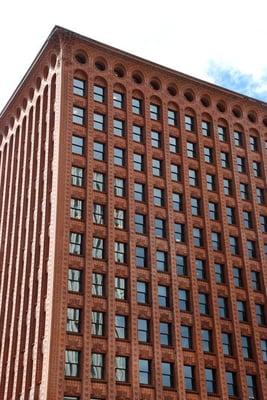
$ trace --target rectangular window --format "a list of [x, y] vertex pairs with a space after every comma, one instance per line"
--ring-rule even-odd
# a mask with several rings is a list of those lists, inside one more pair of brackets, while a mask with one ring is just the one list
[[99, 380], [104, 379], [104, 354], [100, 353], [92, 353], [91, 362], [91, 378]]
[[117, 229], [125, 229], [125, 210], [119, 209], [115, 208], [117, 209], [114, 209], [114, 227]]
[[249, 188], [248, 184], [242, 183], [240, 183], [240, 196], [242, 200], [248, 200], [250, 199], [250, 195]]
[[230, 164], [229, 153], [223, 152], [220, 153], [221, 164], [222, 168], [230, 168]]
[[116, 147], [114, 147], [113, 152], [114, 153], [113, 158], [114, 165], [120, 166], [124, 166], [125, 161], [124, 154], [124, 149]]
[[239, 321], [244, 322], [248, 321], [247, 320], [247, 310], [246, 303], [245, 301], [237, 300], [237, 308]]
[[135, 182], [134, 185], [134, 198], [137, 202], [138, 201], [144, 202], [145, 200], [145, 186], [144, 184]]
[[159, 120], [160, 118], [160, 107], [158, 105], [154, 104], [150, 104], [150, 118], [153, 120]]
[[120, 263], [121, 264], [126, 263], [126, 243], [116, 241], [114, 244], [114, 259], [116, 263]]
[[258, 325], [265, 325], [266, 323], [265, 311], [264, 306], [263, 304], [255, 304], [256, 313], [256, 317]]
[[242, 335], [241, 338], [242, 347], [243, 357], [246, 359], [251, 359], [252, 357], [252, 351], [251, 338], [248, 336]]
[[72, 122], [79, 125], [84, 125], [85, 123], [85, 109], [80, 107], [74, 106], [73, 105]]
[[181, 325], [180, 331], [181, 333], [181, 344], [183, 349], [193, 349], [193, 342], [192, 327], [190, 326], [185, 325]]
[[92, 276], [92, 295], [94, 296], [103, 297], [105, 294], [105, 289], [104, 282], [105, 284], [104, 276], [103, 274], [97, 273], [93, 273]]
[[121, 93], [114, 91], [113, 94], [113, 107], [115, 108], [122, 109], [124, 105], [124, 95]]
[[180, 311], [184, 312], [188, 312], [191, 310], [190, 303], [190, 293], [188, 290], [184, 289], [179, 289], [178, 293], [179, 303], [179, 307]]
[[242, 132], [236, 131], [234, 131], [234, 142], [235, 146], [242, 147], [243, 145], [243, 136]]
[[147, 261], [147, 248], [145, 247], [140, 246], [136, 246], [135, 255], [136, 262], [136, 266], [140, 268], [147, 268], [148, 264], [147, 266], [148, 259]]
[[232, 346], [232, 337], [231, 333], [226, 332], [222, 332], [221, 336], [222, 340], [223, 354], [227, 356], [231, 356], [233, 355]]
[[93, 145], [93, 157], [95, 160], [104, 161], [105, 157], [105, 144], [98, 142], [94, 142]]
[[211, 236], [212, 246], [213, 250], [218, 251], [220, 251], [222, 248], [221, 241], [222, 243], [221, 237], [221, 233], [217, 232], [213, 232], [215, 231], [211, 232]]
[[77, 255], [81, 256], [83, 251], [83, 235], [79, 233], [72, 232], [70, 233], [69, 246], [69, 253], [73, 255]]
[[150, 341], [150, 337], [149, 333], [150, 329], [149, 330], [150, 325], [149, 320], [140, 318], [138, 320], [138, 338], [139, 342], [142, 342], [147, 343]]
[[104, 334], [104, 312], [92, 311], [91, 318], [92, 323], [91, 328], [91, 334], [97, 336], [103, 336]]
[[195, 373], [195, 366], [189, 365], [184, 365], [184, 378], [185, 390], [188, 391], [194, 391], [196, 390]]
[[113, 118], [113, 134], [120, 137], [123, 137], [125, 133], [125, 122], [122, 120]]
[[162, 160], [156, 159], [153, 158], [152, 161], [152, 172], [154, 176], [156, 176], [161, 177], [162, 175]]
[[200, 314], [205, 315], [209, 315], [209, 301], [208, 294], [204, 293], [199, 293], [199, 308]]
[[78, 199], [74, 198], [71, 198], [70, 209], [70, 216], [71, 218], [81, 220], [83, 217], [83, 200]]
[[136, 212], [135, 217], [135, 233], [144, 234], [146, 233], [146, 216], [142, 214], [137, 214]]
[[239, 243], [238, 238], [233, 236], [229, 236], [230, 248], [232, 256], [233, 255], [238, 255], [239, 253]]
[[175, 241], [178, 242], [185, 242], [185, 225], [180, 223], [174, 223], [174, 229]]
[[219, 203], [209, 202], [208, 204], [209, 214], [209, 218], [212, 220], [217, 220], [219, 219], [218, 204]]
[[187, 276], [188, 275], [187, 264], [187, 257], [183, 255], [176, 254], [176, 269], [177, 275], [183, 276]]
[[73, 308], [69, 307], [67, 309], [67, 324], [66, 328], [67, 332], [78, 333], [80, 332], [80, 328], [81, 328], [80, 324], [80, 320], [81, 310], [77, 308]]
[[169, 138], [169, 148], [171, 153], [176, 153], [174, 154], [178, 153], [179, 149], [178, 144], [178, 138], [171, 136]]
[[93, 97], [94, 101], [101, 103], [104, 103], [105, 101], [105, 87], [100, 86], [98, 85], [94, 85], [93, 92]]
[[151, 361], [146, 359], [139, 359], [139, 383], [142, 385], [150, 385], [151, 383]]
[[175, 164], [171, 164], [171, 177], [172, 181], [173, 181], [177, 182], [181, 180], [181, 177], [180, 166]]
[[264, 362], [267, 362], [267, 339], [261, 339], [261, 345], [262, 357]]
[[134, 153], [133, 156], [133, 167], [135, 171], [139, 171], [140, 172], [144, 170], [144, 156], [141, 154]]
[[93, 258], [98, 259], [104, 259], [104, 239], [97, 237], [93, 237], [93, 243], [92, 254]]
[[122, 197], [126, 196], [125, 195], [125, 179], [121, 178], [115, 177], [114, 182], [114, 192], [115, 196]]
[[142, 102], [141, 100], [136, 98], [132, 98], [132, 111], [134, 114], [141, 115], [142, 113]]
[[127, 282], [125, 278], [119, 277], [115, 277], [115, 298], [119, 300], [126, 300], [127, 298]]
[[257, 400], [258, 398], [258, 394], [257, 385], [256, 376], [254, 375], [247, 374], [246, 377], [247, 385], [248, 397], [249, 395], [249, 400]]
[[173, 192], [172, 197], [173, 210], [176, 211], [182, 211], [183, 209], [183, 197], [181, 193], [179, 193]]
[[166, 221], [160, 218], [155, 218], [155, 235], [156, 237], [165, 238], [166, 236]]
[[210, 122], [206, 121], [202, 121], [201, 124], [202, 135], [208, 137], [212, 136], [211, 135], [211, 126]]
[[204, 280], [206, 279], [206, 264], [205, 260], [201, 259], [196, 259], [195, 262], [196, 273], [197, 279]]
[[235, 224], [236, 224], [235, 212], [235, 208], [233, 207], [227, 206], [226, 209], [227, 220], [228, 224], [232, 225]]
[[197, 158], [197, 152], [196, 143], [191, 142], [187, 142], [187, 157], [192, 158]]
[[101, 131], [105, 131], [105, 115], [98, 113], [94, 113], [93, 116], [93, 128], [96, 130]]
[[95, 224], [104, 225], [105, 221], [105, 206], [101, 204], [98, 204], [94, 203], [93, 206], [93, 223]]
[[192, 116], [186, 115], [185, 116], [185, 129], [186, 131], [190, 131], [193, 132], [194, 130], [194, 118]]
[[93, 175], [93, 189], [96, 191], [103, 192], [105, 189], [105, 175], [99, 172], [94, 172]]
[[197, 171], [193, 169], [189, 169], [189, 185], [192, 186], [198, 186], [198, 173]]
[[222, 126], [218, 126], [218, 136], [220, 141], [225, 142], [227, 141], [227, 132], [226, 127]]
[[202, 346], [203, 352], [211, 352], [213, 351], [212, 340], [212, 331], [208, 329], [203, 329], [201, 330]]
[[165, 206], [164, 205], [164, 189], [154, 187], [153, 191], [154, 205], [161, 207]]
[[204, 147], [204, 159], [206, 163], [213, 163], [213, 149], [209, 147]]
[[228, 305], [228, 299], [225, 297], [218, 297], [218, 304], [219, 314], [220, 318], [227, 319], [229, 318]]
[[133, 125], [132, 128], [132, 136], [134, 141], [141, 143], [143, 142], [143, 127], [138, 125]]
[[257, 257], [257, 251], [256, 242], [251, 240], [247, 240], [247, 249], [248, 257], [252, 259], [258, 258]]
[[249, 138], [250, 146], [251, 151], [257, 152], [259, 147], [258, 144], [258, 138], [254, 136], [250, 136]]
[[228, 393], [228, 396], [233, 397], [237, 396], [238, 395], [237, 386], [236, 373], [231, 371], [226, 371], [226, 377]]
[[151, 143], [152, 147], [157, 148], [161, 148], [161, 136], [160, 132], [152, 130], [151, 133]]
[[169, 109], [168, 110], [168, 125], [173, 126], [177, 126], [177, 112], [173, 110]]
[[253, 161], [252, 166], [253, 172], [255, 177], [260, 177], [262, 176], [261, 165], [259, 162]]
[[163, 272], [167, 272], [168, 270], [168, 256], [167, 252], [158, 250], [156, 252], [156, 263], [157, 271]]
[[235, 287], [242, 288], [243, 286], [243, 280], [242, 269], [238, 267], [234, 266], [233, 269], [233, 278]]
[[194, 246], [199, 247], [203, 247], [204, 243], [203, 234], [203, 229], [195, 227], [193, 227], [193, 238]]
[[215, 271], [215, 275], [216, 283], [225, 283], [225, 282], [224, 265], [219, 263], [215, 263], [214, 265]]
[[263, 233], [267, 233], [267, 216], [263, 215], [260, 215], [260, 222], [261, 230]]
[[246, 162], [244, 157], [237, 156], [236, 160], [237, 166], [237, 171], [241, 173], [245, 173], [246, 171]]
[[174, 387], [174, 377], [173, 364], [169, 362], [162, 362], [162, 386], [171, 388]]
[[84, 143], [85, 141], [83, 137], [75, 136], [77, 135], [72, 135], [72, 153], [75, 154], [80, 155], [84, 155]]
[[73, 94], [83, 97], [85, 96], [85, 80], [84, 80], [77, 78], [74, 77], [73, 80]]
[[250, 211], [245, 211], [247, 210], [243, 211], [243, 220], [245, 228], [250, 229], [254, 228], [253, 227], [252, 212]]
[[127, 317], [124, 315], [115, 315], [115, 338], [120, 339], [127, 339], [128, 335], [127, 326]]
[[148, 304], [148, 283], [146, 282], [141, 281], [137, 281], [137, 302], [141, 304]]
[[233, 193], [233, 187], [232, 180], [230, 179], [225, 178], [224, 180], [223, 178], [223, 186], [224, 194], [228, 196], [231, 196]]
[[80, 351], [70, 350], [66, 350], [65, 353], [65, 376], [68, 377], [72, 377], [76, 378], [79, 377], [80, 373]]
[[170, 306], [169, 293], [169, 287], [161, 285], [158, 285], [158, 301], [159, 307], [162, 307], [167, 308]]
[[258, 204], [265, 204], [265, 194], [264, 189], [260, 188], [257, 187], [256, 190], [256, 199]]
[[82, 289], [82, 271], [77, 269], [69, 268], [68, 273], [68, 291], [72, 292], [81, 293]]
[[207, 393], [210, 394], [215, 394], [217, 390], [216, 385], [216, 370], [211, 368], [205, 368], [206, 384]]
[[215, 191], [216, 189], [216, 180], [215, 175], [207, 174], [206, 176], [207, 186], [207, 190], [211, 191]]
[[172, 327], [170, 323], [164, 322], [160, 322], [160, 344], [164, 346], [171, 346], [172, 344]]
[[253, 290], [257, 291], [261, 291], [261, 283], [260, 272], [256, 271], [251, 271], [251, 281]]
[[81, 187], [84, 186], [84, 169], [78, 167], [72, 166], [71, 173], [71, 183], [73, 186], [77, 186]]

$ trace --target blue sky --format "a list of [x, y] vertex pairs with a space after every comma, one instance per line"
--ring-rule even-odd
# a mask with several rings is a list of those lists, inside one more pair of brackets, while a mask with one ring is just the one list
[[231, 67], [226, 67], [222, 66], [215, 62], [210, 62], [207, 68], [207, 73], [214, 83], [218, 85], [260, 100], [267, 102], [267, 73], [263, 74], [260, 78], [256, 79], [252, 74], [242, 73], [242, 72]]

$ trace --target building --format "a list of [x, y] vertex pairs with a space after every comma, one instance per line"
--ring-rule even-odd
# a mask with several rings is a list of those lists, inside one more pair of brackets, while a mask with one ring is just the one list
[[56, 26], [0, 116], [0, 366], [0, 399], [5, 400], [16, 399], [80, 400], [107, 399], [111, 400], [238, 399], [267, 399], [267, 330], [266, 299], [267, 277], [267, 104], [171, 70]]

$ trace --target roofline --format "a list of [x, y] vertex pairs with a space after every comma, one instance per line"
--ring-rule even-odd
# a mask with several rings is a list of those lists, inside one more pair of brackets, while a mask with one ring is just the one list
[[11, 103], [19, 91], [23, 84], [38, 61], [47, 47], [51, 39], [56, 32], [68, 33], [77, 38], [84, 41], [106, 50], [117, 53], [122, 56], [125, 56], [158, 69], [162, 70], [178, 76], [182, 78], [190, 80], [194, 82], [205, 86], [209, 88], [218, 90], [226, 94], [230, 95], [254, 102], [266, 108], [267, 103], [262, 100], [257, 99], [232, 90], [223, 87], [203, 80], [162, 65], [158, 63], [151, 61], [135, 55], [131, 53], [124, 51], [112, 46], [87, 37], [78, 33], [65, 28], [58, 25], [55, 25], [33, 61], [11, 96], [2, 110], [0, 114], [0, 118], [4, 115], [8, 108]]

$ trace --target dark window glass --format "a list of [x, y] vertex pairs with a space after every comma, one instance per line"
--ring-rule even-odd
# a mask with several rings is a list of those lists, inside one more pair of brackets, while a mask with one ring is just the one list
[[229, 318], [228, 303], [228, 299], [225, 297], [218, 297], [218, 302], [219, 314], [220, 318], [226, 319]]
[[247, 374], [246, 377], [247, 384], [247, 388], [249, 399], [250, 400], [259, 400], [258, 395], [257, 385], [256, 376], [254, 375]]
[[243, 356], [246, 359], [251, 359], [252, 357], [252, 350], [251, 337], [243, 335], [241, 337], [242, 348]]
[[205, 368], [206, 384], [207, 393], [210, 394], [216, 393], [217, 389], [216, 384], [216, 370], [211, 368]]
[[232, 256], [233, 255], [238, 255], [239, 253], [239, 242], [237, 237], [233, 236], [229, 236], [230, 248]]
[[245, 301], [237, 300], [237, 308], [239, 321], [244, 322], [246, 322], [248, 320], [247, 315], [247, 310], [246, 303]]
[[168, 388], [174, 387], [174, 377], [173, 364], [169, 362], [162, 362], [162, 383], [163, 387], [170, 387]]
[[216, 283], [225, 283], [224, 269], [224, 265], [219, 263], [216, 263], [214, 264], [215, 272]]
[[233, 276], [235, 288], [236, 287], [242, 288], [243, 286], [243, 280], [242, 269], [234, 266], [233, 269]]
[[192, 327], [190, 326], [185, 325], [181, 325], [180, 332], [181, 330], [181, 344], [183, 349], [192, 349], [193, 347], [193, 342]]
[[226, 371], [226, 377], [228, 393], [228, 396], [233, 397], [233, 396], [237, 396], [238, 394], [237, 386], [236, 373], [231, 371]]
[[255, 304], [256, 314], [257, 323], [260, 325], [265, 325], [266, 323], [265, 311], [264, 306], [263, 304]]
[[195, 367], [191, 365], [184, 365], [184, 376], [185, 390], [188, 391], [194, 391], [196, 390], [195, 373]]
[[204, 293], [199, 293], [199, 308], [200, 314], [205, 315], [209, 315], [209, 301], [208, 294]]
[[257, 291], [261, 291], [261, 283], [260, 272], [256, 271], [251, 271], [251, 278], [252, 286], [253, 290]]
[[255, 177], [261, 177], [262, 175], [262, 171], [261, 164], [259, 162], [253, 161], [252, 166], [253, 172]]
[[195, 261], [196, 273], [197, 279], [204, 280], [206, 279], [206, 265], [205, 260], [201, 259], [196, 259]]
[[213, 351], [212, 340], [212, 331], [208, 329], [202, 329], [201, 332], [202, 343], [202, 347], [204, 352], [211, 352]]
[[190, 311], [190, 293], [188, 290], [184, 289], [179, 289], [178, 295], [179, 299], [179, 307], [180, 311]]
[[199, 247], [203, 247], [204, 243], [203, 236], [203, 229], [195, 227], [193, 227], [193, 238], [194, 246]]
[[232, 207], [227, 206], [226, 208], [227, 220], [228, 224], [230, 224], [231, 225], [236, 223], [235, 213], [235, 209], [236, 208]]
[[209, 212], [209, 216], [211, 220], [218, 220], [219, 218], [218, 204], [213, 202], [209, 202], [208, 205]]
[[188, 275], [187, 266], [187, 257], [183, 255], [176, 254], [176, 271], [178, 275], [182, 276], [186, 276]]
[[256, 242], [251, 240], [247, 240], [247, 247], [248, 257], [251, 258], [257, 258], [257, 251]]
[[219, 251], [222, 249], [221, 240], [221, 234], [218, 232], [211, 232], [212, 247], [214, 249], [212, 250]]
[[249, 140], [250, 144], [250, 149], [255, 152], [258, 151], [259, 146], [258, 145], [258, 138], [253, 136], [250, 136]]
[[260, 188], [257, 187], [256, 190], [256, 199], [258, 204], [265, 204], [265, 194], [264, 189]]
[[267, 216], [265, 215], [260, 215], [260, 222], [261, 230], [263, 233], [267, 233]]
[[267, 339], [261, 339], [261, 345], [262, 357], [264, 362], [267, 362]]
[[232, 337], [231, 333], [226, 332], [222, 332], [221, 338], [222, 337], [223, 354], [227, 356], [232, 356], [233, 353], [232, 348]]
[[136, 246], [136, 253], [135, 251], [136, 257], [136, 266], [142, 268], [146, 268], [147, 266], [147, 248], [145, 247], [140, 246]]

